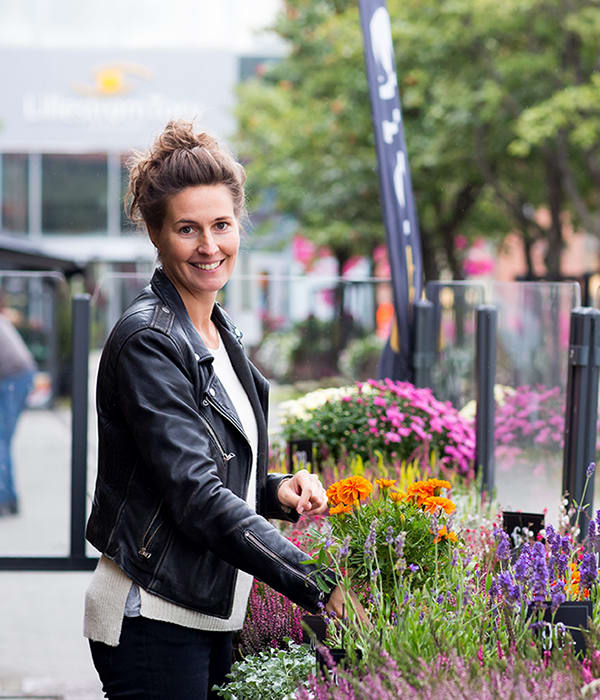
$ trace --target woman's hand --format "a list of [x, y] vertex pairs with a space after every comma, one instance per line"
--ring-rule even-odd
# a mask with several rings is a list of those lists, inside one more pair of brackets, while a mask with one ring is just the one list
[[289, 478], [282, 481], [277, 493], [278, 500], [283, 505], [295, 510], [300, 514], [304, 513], [319, 514], [324, 512], [327, 507], [327, 496], [324, 488], [318, 476], [314, 474], [310, 474], [306, 469], [302, 469], [294, 474], [292, 478]]
[[[334, 613], [339, 620], [347, 617], [347, 611], [346, 598], [343, 590], [338, 584], [334, 589], [325, 607], [325, 611], [329, 613]], [[365, 610], [359, 601], [355, 593], [351, 592], [349, 593], [352, 602], [352, 606], [360, 619], [368, 628], [372, 626]]]

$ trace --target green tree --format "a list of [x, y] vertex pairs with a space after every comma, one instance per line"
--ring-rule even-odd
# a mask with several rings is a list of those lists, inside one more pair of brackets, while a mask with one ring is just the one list
[[[600, 32], [598, 0], [456, 0], [441, 3], [436, 0], [389, 0], [406, 137], [421, 230], [426, 276], [434, 279], [442, 266], [461, 277], [461, 264], [454, 241], [456, 234], [498, 236], [515, 227], [522, 232], [531, 273], [530, 247], [539, 237], [548, 239], [547, 265], [550, 276], [558, 277], [565, 211], [572, 211], [574, 220], [599, 233], [598, 194], [598, 106], [597, 49]], [[355, 0], [288, 0], [273, 29], [289, 43], [290, 54], [260, 78], [242, 85], [238, 112], [240, 152], [249, 159], [250, 182], [256, 192], [275, 191], [279, 209], [294, 216], [302, 232], [318, 244], [329, 245], [341, 263], [351, 254], [368, 253], [384, 239], [379, 199], [373, 135], [358, 12]], [[537, 222], [534, 213], [542, 205], [549, 209], [552, 221], [546, 229]]]

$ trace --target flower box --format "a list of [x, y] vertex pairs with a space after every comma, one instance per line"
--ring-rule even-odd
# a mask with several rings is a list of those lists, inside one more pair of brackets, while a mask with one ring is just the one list
[[503, 529], [509, 536], [512, 548], [517, 548], [522, 544], [523, 538], [521, 533], [525, 529], [530, 530], [535, 538], [545, 526], [545, 515], [542, 513], [534, 513], [518, 511], [504, 511], [502, 514], [502, 525]]
[[[552, 613], [550, 601], [546, 601], [544, 614], [541, 620], [542, 625], [541, 630], [543, 651], [550, 651], [557, 643], [561, 649], [568, 639], [568, 633], [573, 637], [574, 653], [578, 656], [584, 657], [586, 649], [585, 637], [583, 631], [589, 629], [589, 622], [592, 617], [593, 607], [591, 600], [583, 601], [567, 601], [559, 605], [555, 613]], [[535, 614], [531, 605], [528, 611], [530, 615]]]

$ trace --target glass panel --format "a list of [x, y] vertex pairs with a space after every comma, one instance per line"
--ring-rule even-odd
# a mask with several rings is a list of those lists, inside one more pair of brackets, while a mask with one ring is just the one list
[[12, 232], [26, 232], [28, 228], [28, 160], [26, 154], [5, 154], [1, 156], [2, 180], [2, 213], [1, 220], [3, 229]]
[[461, 410], [470, 404], [466, 410], [474, 416], [475, 384], [475, 340], [476, 308], [485, 302], [485, 289], [482, 284], [467, 282], [434, 282], [426, 284], [426, 297], [434, 304], [437, 333], [437, 357], [432, 373], [432, 388], [436, 397], [443, 401], [450, 401], [454, 407]]
[[498, 329], [496, 391], [496, 483], [498, 500], [505, 509], [541, 512], [548, 507], [547, 521], [556, 524], [562, 485], [562, 469], [570, 313], [580, 302], [580, 289], [577, 283], [496, 283], [489, 284], [487, 302], [498, 307]]
[[70, 396], [70, 299], [65, 279], [59, 273], [31, 273], [0, 271], [0, 285], [2, 304], [0, 310], [0, 556], [66, 556], [69, 550], [70, 480]]
[[45, 233], [74, 233], [105, 232], [107, 228], [107, 159], [105, 154], [43, 154], [42, 159], [42, 228]]

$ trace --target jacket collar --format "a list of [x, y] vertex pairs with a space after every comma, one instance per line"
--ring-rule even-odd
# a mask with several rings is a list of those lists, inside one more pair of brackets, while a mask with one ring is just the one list
[[[195, 328], [190, 318], [184, 303], [175, 287], [165, 274], [162, 268], [158, 267], [153, 274], [150, 284], [152, 289], [160, 299], [174, 314], [184, 331], [197, 356], [198, 361], [213, 361], [213, 354], [205, 345], [200, 335]], [[211, 313], [211, 318], [218, 326], [220, 331], [224, 331], [229, 334], [240, 344], [241, 333], [216, 302]]]

